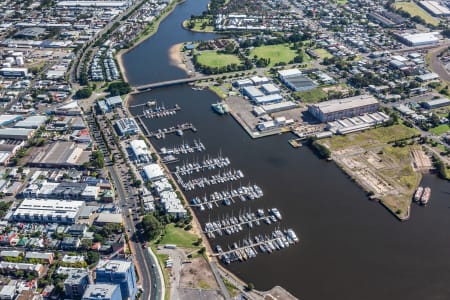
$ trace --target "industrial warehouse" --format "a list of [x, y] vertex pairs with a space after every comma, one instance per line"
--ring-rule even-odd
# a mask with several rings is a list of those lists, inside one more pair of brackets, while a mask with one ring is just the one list
[[308, 110], [312, 115], [322, 122], [326, 122], [333, 121], [338, 119], [347, 118], [360, 115], [367, 113], [373, 113], [378, 111], [379, 106], [379, 102], [373, 96], [369, 95], [362, 95], [353, 97], [341, 99], [327, 101], [315, 104], [309, 105]]
[[47, 199], [43, 200], [33, 199], [25, 199], [13, 213], [10, 220], [21, 222], [52, 222], [70, 224], [74, 224], [78, 217], [81, 208], [85, 205], [85, 201], [56, 200]]

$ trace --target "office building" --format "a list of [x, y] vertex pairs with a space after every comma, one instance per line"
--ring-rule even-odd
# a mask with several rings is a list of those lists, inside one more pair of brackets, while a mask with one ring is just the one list
[[122, 299], [135, 299], [137, 291], [137, 282], [134, 265], [133, 265], [132, 261], [118, 260], [110, 260], [108, 261], [100, 261], [96, 269], [96, 283], [107, 283], [118, 284], [122, 295]]
[[141, 131], [140, 130], [136, 122], [133, 118], [124, 118], [117, 121], [116, 122], [116, 127], [118, 131], [119, 135], [123, 136], [128, 135], [133, 135], [137, 134]]

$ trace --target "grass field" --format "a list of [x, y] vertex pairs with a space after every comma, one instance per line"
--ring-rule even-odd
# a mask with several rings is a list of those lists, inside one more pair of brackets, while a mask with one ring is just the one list
[[388, 127], [381, 127], [343, 136], [334, 136], [326, 142], [330, 145], [330, 150], [334, 151], [343, 149], [348, 148], [352, 146], [358, 145], [364, 148], [364, 147], [371, 146], [387, 144], [396, 140], [400, 140], [411, 137], [418, 134], [418, 130], [401, 125], [395, 125]]
[[447, 124], [443, 124], [436, 127], [429, 129], [429, 131], [437, 135], [440, 135], [447, 132], [450, 132], [450, 126]]
[[315, 103], [326, 100], [327, 96], [327, 92], [326, 94], [321, 88], [317, 88], [307, 91], [299, 92], [295, 92], [295, 96], [300, 98], [300, 101], [304, 103]]
[[314, 52], [318, 55], [320, 59], [328, 58], [332, 58], [333, 56], [332, 54], [325, 49], [319, 48], [321, 49], [314, 49]]
[[[252, 58], [256, 55], [259, 59], [260, 58], [270, 59], [270, 63], [268, 67], [271, 67], [278, 63], [288, 63], [294, 59], [297, 55], [296, 51], [290, 49], [289, 44], [280, 44], [278, 45], [268, 45], [257, 47], [251, 50], [249, 57]], [[305, 63], [308, 57], [305, 53]]]
[[205, 19], [194, 19], [194, 27], [192, 28], [188, 28], [188, 23], [189, 25], [190, 20], [185, 20], [183, 23], [183, 27], [190, 30], [198, 32], [214, 32], [215, 29], [214, 26], [205, 25], [211, 20], [207, 18], [203, 18]]
[[160, 242], [161, 245], [169, 244], [173, 244], [177, 246], [177, 247], [188, 248], [194, 248], [196, 247], [192, 244], [197, 241], [198, 237], [184, 230], [183, 228], [175, 227], [174, 224], [170, 224], [166, 226], [164, 235]]
[[429, 14], [423, 9], [413, 2], [396, 2], [394, 5], [395, 8], [400, 8], [405, 11], [409, 13], [412, 16], [418, 16], [425, 20], [428, 23], [435, 26], [439, 25], [439, 19], [435, 18]]
[[215, 51], [203, 51], [198, 55], [197, 59], [200, 64], [204, 66], [208, 66], [213, 68], [216, 67], [218, 68], [225, 67], [232, 64], [237, 64], [237, 65], [241, 64], [241, 63], [238, 57], [234, 55], [228, 54], [220, 54]]

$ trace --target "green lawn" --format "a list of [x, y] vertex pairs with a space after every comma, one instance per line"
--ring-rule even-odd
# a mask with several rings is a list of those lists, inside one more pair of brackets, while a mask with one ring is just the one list
[[326, 94], [321, 88], [317, 88], [307, 91], [299, 92], [295, 92], [295, 96], [300, 98], [300, 101], [304, 103], [315, 103], [326, 100], [327, 96], [327, 92]]
[[344, 149], [353, 146], [358, 145], [363, 148], [369, 146], [382, 145], [396, 140], [400, 140], [411, 137], [418, 134], [418, 130], [401, 125], [394, 125], [387, 127], [381, 127], [368, 130], [361, 132], [354, 133], [343, 136], [334, 136], [326, 141], [327, 144], [329, 144], [332, 151]]
[[435, 18], [429, 14], [423, 9], [413, 2], [396, 2], [394, 5], [395, 8], [400, 8], [405, 11], [409, 13], [412, 16], [418, 16], [425, 20], [428, 23], [435, 26], [439, 25], [439, 19]]
[[429, 131], [437, 135], [440, 135], [450, 131], [450, 126], [447, 124], [443, 124], [436, 127], [429, 129]]
[[[268, 67], [271, 67], [278, 63], [288, 63], [291, 61], [297, 56], [297, 52], [294, 50], [292, 50], [288, 44], [281, 44], [277, 45], [267, 45], [253, 48], [250, 52], [249, 58], [254, 58], [255, 54], [259, 58], [270, 59], [270, 63]], [[305, 55], [305, 62], [307, 61], [309, 56]]]
[[192, 244], [197, 241], [198, 237], [184, 230], [183, 228], [175, 227], [174, 224], [168, 224], [165, 229], [165, 233], [161, 240], [159, 244], [163, 245], [168, 244], [173, 244], [177, 246], [177, 247], [188, 248], [194, 248], [196, 247]]
[[314, 49], [313, 51], [318, 55], [320, 59], [331, 58], [333, 57], [333, 55], [325, 49], [319, 48], [321, 49]]
[[190, 28], [189, 27], [189, 22], [190, 24], [191, 20], [185, 20], [183, 23], [183, 27], [190, 30], [198, 32], [214, 32], [215, 29], [214, 26], [206, 25], [212, 20], [208, 18], [203, 18], [201, 19], [195, 19], [191, 21], [194, 22], [194, 27]]
[[347, 4], [348, 1], [346, 0], [333, 0], [331, 1], [339, 5], [343, 5]]
[[241, 64], [241, 63], [238, 57], [234, 55], [228, 54], [220, 54], [215, 51], [203, 51], [198, 55], [197, 59], [198, 63], [204, 66], [208, 66], [212, 68], [216, 68], [214, 67], [220, 68], [225, 67], [232, 64], [237, 64], [237, 65]]

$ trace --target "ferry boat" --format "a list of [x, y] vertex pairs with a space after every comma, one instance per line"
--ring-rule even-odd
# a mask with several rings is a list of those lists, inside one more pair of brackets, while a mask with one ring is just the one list
[[427, 205], [430, 199], [431, 193], [431, 188], [429, 187], [425, 187], [425, 188], [422, 195], [420, 199], [420, 203], [423, 205]]
[[421, 197], [423, 193], [424, 188], [421, 186], [419, 186], [416, 191], [414, 195], [414, 200], [415, 202], [419, 202], [421, 199]]

